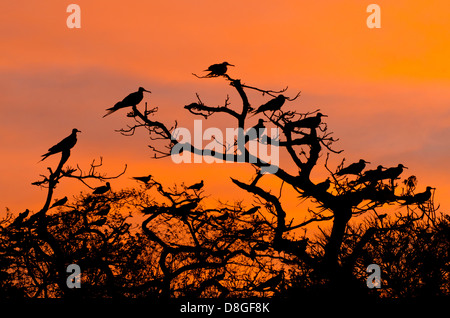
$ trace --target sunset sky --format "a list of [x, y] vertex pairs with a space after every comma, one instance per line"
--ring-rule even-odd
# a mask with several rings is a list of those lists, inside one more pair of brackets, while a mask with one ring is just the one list
[[[0, 57], [0, 214], [7, 207], [18, 213], [26, 208], [37, 212], [44, 204], [46, 192], [30, 184], [47, 172], [46, 167], [57, 165], [58, 155], [38, 164], [40, 156], [76, 128], [82, 132], [67, 164], [88, 169], [93, 159], [103, 158], [104, 165], [101, 171], [113, 175], [122, 171], [125, 164], [129, 166], [125, 176], [111, 182], [113, 190], [137, 185], [129, 178], [150, 173], [166, 185], [184, 182], [190, 184], [205, 179], [205, 192], [214, 198], [237, 199], [246, 196], [230, 181], [229, 176], [238, 177], [245, 182], [251, 178], [253, 169], [248, 167], [200, 164], [176, 165], [170, 159], [152, 160], [146, 134], [141, 133], [133, 137], [125, 137], [114, 131], [133, 123], [124, 110], [102, 119], [105, 110], [141, 86], [152, 91], [144, 100], [160, 109], [155, 118], [171, 126], [177, 118], [179, 126], [190, 127], [196, 118], [182, 107], [196, 100], [195, 93], [199, 93], [205, 103], [211, 106], [222, 105], [228, 93], [238, 110], [240, 103], [237, 95], [224, 79], [197, 79], [191, 73], [200, 73], [211, 64], [227, 61], [237, 66], [229, 69], [229, 74], [250, 85], [268, 89], [280, 89], [289, 86], [287, 94], [292, 96], [301, 91], [301, 97], [286, 106], [301, 111], [321, 110], [327, 116], [328, 127], [339, 140], [334, 147], [345, 152], [331, 158], [335, 166], [345, 157], [348, 163], [362, 159], [372, 162], [371, 169], [380, 164], [389, 167], [402, 163], [408, 167], [403, 176], [416, 175], [419, 181], [418, 191], [423, 191], [427, 185], [437, 187], [435, 199], [443, 211], [450, 211], [450, 63], [450, 27], [448, 0], [412, 1], [408, 0], [376, 1], [381, 9], [381, 29], [368, 29], [366, 7], [372, 2], [359, 0], [281, 1], [137, 1], [75, 0], [81, 8], [81, 29], [69, 29], [66, 25], [68, 1], [16, 1], [2, 2], [0, 13], [1, 52]], [[80, 183], [68, 181], [58, 186], [54, 197], [71, 196], [88, 189]], [[251, 92], [254, 101], [263, 102], [264, 98]], [[313, 181], [322, 181], [327, 177], [318, 173]], [[220, 117], [204, 123], [211, 127]]]

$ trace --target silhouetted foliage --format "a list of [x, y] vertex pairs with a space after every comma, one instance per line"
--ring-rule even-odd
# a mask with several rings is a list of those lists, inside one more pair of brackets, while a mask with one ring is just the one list
[[[149, 175], [135, 177], [137, 188], [117, 190], [109, 182], [126, 172], [110, 177], [97, 171], [103, 164], [93, 161], [87, 172], [63, 165], [68, 161], [74, 142], [69, 143], [70, 148], [61, 150], [61, 159], [55, 171], [48, 167], [49, 174], [32, 184], [48, 189], [43, 209], [34, 213], [28, 210], [15, 217], [9, 212], [0, 222], [0, 298], [80, 297], [85, 298], [119, 297], [144, 298], [192, 297], [295, 297], [309, 295], [379, 297], [449, 296], [449, 273], [450, 268], [449, 249], [450, 222], [448, 216], [436, 216], [431, 186], [418, 194], [416, 176], [402, 179], [403, 165], [386, 169], [380, 165], [370, 171], [365, 160], [346, 165], [344, 159], [338, 167], [329, 167], [329, 156], [342, 152], [334, 149], [335, 141], [321, 112], [303, 113], [290, 109], [289, 105], [299, 97], [300, 92], [288, 98], [287, 90], [266, 90], [246, 85], [228, 75], [226, 65], [222, 63], [208, 69], [209, 74], [198, 78], [223, 78], [236, 90], [242, 103], [232, 108], [228, 96], [223, 106], [206, 106], [201, 99], [184, 107], [188, 112], [206, 119], [214, 115], [229, 116], [236, 120], [236, 128], [278, 128], [280, 155], [291, 160], [285, 167], [279, 167], [274, 174], [281, 182], [281, 186], [263, 185], [264, 170], [268, 163], [261, 158], [250, 162], [256, 155], [249, 152], [248, 143], [254, 141], [269, 143], [274, 142], [267, 136], [238, 134], [235, 145], [223, 145], [223, 153], [205, 151], [183, 141], [183, 149], [192, 153], [235, 160], [240, 150], [256, 170], [249, 183], [230, 176], [235, 185], [252, 196], [256, 204], [249, 206], [241, 202], [205, 203], [204, 181], [189, 185], [163, 184]], [[158, 158], [170, 156], [172, 149], [180, 143], [173, 134], [177, 121], [171, 127], [157, 120], [157, 107], [138, 110], [144, 90], [140, 88], [133, 103], [118, 102], [111, 112], [127, 107], [133, 109], [125, 116], [135, 121], [120, 132], [131, 137], [137, 129], [147, 129], [151, 140], [150, 147]], [[68, 178], [77, 179], [91, 189], [74, 197], [53, 198], [54, 188]], [[298, 193], [299, 211], [293, 217], [285, 209], [281, 194], [283, 185]], [[378, 264], [381, 268], [382, 289], [368, 289], [366, 285], [368, 264]], [[70, 263], [79, 265], [82, 272], [81, 288], [68, 289], [66, 268]], [[259, 107], [251, 107], [247, 91], [258, 92], [271, 98]], [[316, 182], [311, 179], [313, 168], [327, 172], [327, 179]], [[249, 124], [253, 116], [259, 116], [257, 126]], [[245, 139], [244, 148], [238, 148], [240, 137]], [[318, 162], [321, 156], [327, 159], [323, 166]], [[224, 156], [232, 148], [233, 155]], [[154, 140], [164, 140], [164, 146]]]

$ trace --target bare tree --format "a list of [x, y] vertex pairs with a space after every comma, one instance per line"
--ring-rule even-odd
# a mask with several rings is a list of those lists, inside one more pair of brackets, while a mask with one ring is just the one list
[[[241, 129], [234, 144], [223, 144], [223, 152], [198, 148], [186, 141], [178, 141], [176, 136], [177, 120], [170, 126], [155, 119], [158, 107], [149, 110], [146, 105], [142, 112], [136, 105], [128, 115], [136, 122], [120, 132], [125, 135], [133, 135], [136, 129], [143, 128], [147, 130], [151, 140], [162, 140], [167, 142], [162, 148], [160, 143], [153, 142], [149, 145], [154, 151], [157, 158], [170, 156], [174, 149], [231, 161], [236, 161], [242, 157], [256, 168], [251, 182], [245, 182], [231, 177], [234, 184], [261, 200], [273, 218], [264, 219], [273, 234], [267, 243], [278, 252], [289, 253], [308, 266], [330, 286], [342, 286], [344, 277], [351, 277], [353, 260], [357, 255], [348, 255], [348, 261], [343, 258], [342, 244], [349, 230], [349, 222], [353, 217], [368, 213], [378, 213], [377, 210], [387, 206], [405, 206], [404, 210], [410, 211], [418, 206], [424, 211], [421, 218], [435, 211], [434, 205], [428, 201], [432, 199], [427, 193], [416, 194], [406, 187], [402, 187], [396, 182], [403, 170], [403, 165], [385, 170], [381, 165], [377, 169], [364, 171], [366, 161], [362, 160], [363, 166], [356, 173], [354, 168], [344, 169], [344, 161], [336, 168], [328, 167], [328, 156], [342, 152], [333, 148], [336, 141], [323, 118], [327, 116], [317, 111], [302, 113], [282, 107], [285, 101], [290, 103], [299, 97], [300, 92], [291, 97], [285, 97], [287, 89], [277, 91], [259, 88], [247, 85], [225, 73], [217, 76], [196, 76], [200, 78], [221, 77], [236, 90], [240, 98], [240, 105], [232, 107], [228, 96], [222, 106], [207, 106], [197, 94], [197, 101], [183, 107], [194, 115], [207, 119], [211, 116], [227, 116], [235, 120], [237, 128]], [[283, 203], [274, 193], [280, 193], [280, 188], [259, 186], [259, 182], [264, 176], [268, 162], [249, 151], [245, 131], [248, 127], [248, 119], [253, 116], [257, 116], [280, 131], [278, 146], [282, 155], [290, 159], [291, 164], [284, 167], [279, 166], [273, 174], [282, 181], [282, 186], [288, 186], [299, 193], [299, 202], [307, 200], [315, 204], [317, 209], [312, 210], [300, 220], [287, 218]], [[293, 239], [291, 233], [298, 229], [321, 222], [331, 222], [331, 230], [323, 236], [320, 253], [313, 253], [312, 249], [317, 250], [317, 246], [312, 247], [306, 239]], [[325, 150], [327, 159], [323, 168], [328, 172], [328, 178], [322, 182], [314, 183], [311, 179], [312, 170], [320, 167], [319, 160]], [[257, 109], [252, 108], [247, 91], [255, 91], [272, 98]], [[357, 241], [358, 249], [363, 249], [368, 239], [379, 231], [369, 230]], [[259, 138], [257, 142], [270, 144], [272, 140]], [[287, 172], [294, 169], [296, 173]]]

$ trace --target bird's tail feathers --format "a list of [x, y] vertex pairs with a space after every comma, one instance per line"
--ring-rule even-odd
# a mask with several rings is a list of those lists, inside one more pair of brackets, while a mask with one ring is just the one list
[[114, 111], [115, 113], [115, 109], [111, 108], [107, 109], [108, 113], [106, 113], [103, 117], [103, 118], [113, 113]]
[[42, 159], [38, 161], [38, 163], [44, 161], [47, 157], [51, 155], [50, 153], [47, 153], [41, 156], [44, 157]]
[[106, 109], [107, 112], [108, 110], [108, 113], [103, 116], [103, 118], [111, 114], [117, 110], [122, 107], [122, 101], [117, 102], [113, 107], [111, 107]]

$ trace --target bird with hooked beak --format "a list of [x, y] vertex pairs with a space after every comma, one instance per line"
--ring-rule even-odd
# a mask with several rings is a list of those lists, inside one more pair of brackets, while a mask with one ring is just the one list
[[132, 93], [127, 96], [121, 101], [117, 102], [113, 107], [106, 109], [109, 112], [102, 117], [105, 117], [109, 115], [122, 108], [133, 106], [135, 106], [140, 103], [143, 99], [144, 95], [143, 92], [146, 92], [151, 93], [151, 91], [147, 90], [142, 87], [139, 87], [138, 91]]
[[380, 180], [382, 180], [382, 175], [384, 171], [383, 170], [385, 167], [381, 165], [378, 165], [376, 170], [369, 170], [364, 173], [357, 181], [356, 179], [356, 184], [361, 184], [365, 182], [369, 182], [370, 184], [374, 184], [378, 182]]
[[371, 163], [361, 159], [356, 163], [353, 163], [348, 166], [343, 168], [335, 174], [341, 176], [347, 174], [359, 175], [364, 169], [367, 163]]
[[213, 77], [222, 76], [226, 74], [227, 70], [227, 66], [235, 66], [226, 62], [222, 62], [224, 63], [214, 64], [209, 66], [208, 69], [207, 69], [203, 71], [210, 72], [210, 73], [205, 76], [207, 77]]
[[284, 95], [281, 94], [276, 97], [270, 100], [266, 103], [260, 106], [259, 107], [254, 113], [256, 114], [261, 113], [267, 111], [274, 111], [278, 110], [284, 105], [286, 98]]
[[431, 198], [432, 194], [431, 190], [435, 190], [436, 189], [430, 186], [427, 186], [425, 191], [421, 193], [418, 193], [413, 196], [404, 196], [400, 199], [405, 201], [402, 205], [418, 204], [422, 204], [426, 202]]
[[48, 157], [54, 154], [61, 152], [66, 152], [70, 150], [70, 149], [74, 147], [77, 141], [77, 137], [76, 134], [81, 131], [77, 130], [79, 129], [74, 128], [69, 136], [65, 138], [57, 144], [48, 149], [48, 152], [41, 157], [43, 157], [40, 161], [44, 160]]
[[407, 167], [402, 164], [398, 164], [398, 166], [389, 168], [384, 171], [383, 170], [382, 177], [384, 179], [389, 179], [393, 180], [398, 179], [400, 175], [403, 171], [403, 169], [408, 169]]
[[108, 182], [106, 182], [106, 185], [98, 187], [94, 189], [93, 194], [103, 194], [111, 190], [110, 183]]
[[204, 185], [204, 181], [202, 179], [201, 182], [197, 183], [194, 184], [186, 188], [186, 189], [190, 189], [195, 191], [199, 191]]
[[286, 124], [286, 126], [292, 129], [293, 128], [308, 128], [313, 129], [318, 127], [321, 123], [321, 118], [324, 117], [329, 117], [319, 112], [315, 115], [317, 116], [308, 117], [301, 119], [297, 121]]

